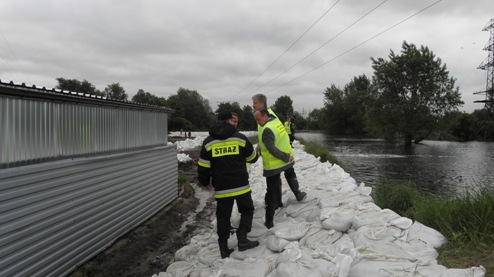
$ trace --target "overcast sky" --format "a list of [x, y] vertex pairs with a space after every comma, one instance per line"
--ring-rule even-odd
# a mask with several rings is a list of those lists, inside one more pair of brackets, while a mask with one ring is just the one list
[[342, 88], [356, 76], [363, 75], [372, 76], [371, 58], [388, 58], [391, 50], [399, 53], [403, 42], [426, 46], [447, 66], [451, 77], [456, 78], [465, 105], [459, 110], [471, 112], [484, 106], [472, 101], [486, 98], [473, 92], [486, 90], [486, 71], [477, 68], [488, 58], [488, 51], [483, 50], [488, 43], [491, 32], [482, 30], [494, 16], [494, 8], [491, 0], [339, 0], [242, 0], [142, 0], [138, 1], [120, 0], [0, 0], [0, 80], [51, 88], [57, 85], [56, 78], [87, 80], [101, 90], [111, 83], [119, 83], [131, 98], [140, 89], [166, 99], [181, 87], [198, 91], [210, 104], [214, 111], [220, 102], [237, 101], [242, 106], [251, 104], [251, 96], [256, 93], [265, 93], [271, 106], [279, 96], [288, 95], [293, 99], [295, 110], [306, 114], [313, 109], [323, 107], [323, 91], [334, 84]]

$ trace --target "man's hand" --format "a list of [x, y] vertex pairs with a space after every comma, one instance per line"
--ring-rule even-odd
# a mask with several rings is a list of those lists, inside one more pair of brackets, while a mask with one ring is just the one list
[[288, 163], [289, 161], [289, 163], [294, 162], [295, 158], [294, 160], [294, 156], [290, 156]]

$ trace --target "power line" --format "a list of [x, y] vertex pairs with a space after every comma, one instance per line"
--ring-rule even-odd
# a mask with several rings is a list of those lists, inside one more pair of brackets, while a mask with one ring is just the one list
[[350, 52], [368, 42], [388, 31], [403, 23], [413, 17], [432, 7], [433, 6], [442, 1], [443, 0], [439, 0], [421, 10], [410, 16], [382, 31], [366, 40], [351, 48], [331, 59], [308, 71], [297, 77], [290, 80], [279, 86], [274, 88], [267, 92], [271, 92], [279, 88], [283, 87], [292, 82], [320, 68], [329, 63]]
[[254, 90], [257, 91], [261, 89], [275, 80], [287, 72], [306, 59], [312, 55], [332, 41], [345, 32], [357, 23], [366, 17], [381, 6], [386, 2], [389, 0], [385, 0], [379, 4], [347, 27], [341, 31], [329, 40], [317, 48], [297, 62], [282, 72], [266, 83], [259, 87]]
[[[6, 44], [10, 52], [16, 61], [21, 71], [24, 75], [27, 81], [28, 80], [29, 82], [29, 79], [26, 74], [17, 57], [11, 47], [2, 31], [0, 29], [0, 33], [5, 41]], [[4, 64], [8, 70], [10, 70], [7, 66], [8, 65]]]
[[306, 34], [333, 8], [340, 0], [337, 0], [331, 7], [312, 24], [309, 28], [292, 43], [281, 55], [277, 58], [262, 72], [253, 80], [250, 82], [240, 90], [237, 94], [238, 95], [253, 83], [259, 78], [272, 66], [286, 53]]

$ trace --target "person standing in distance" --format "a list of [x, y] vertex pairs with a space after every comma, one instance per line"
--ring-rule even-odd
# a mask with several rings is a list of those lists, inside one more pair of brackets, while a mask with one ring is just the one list
[[[253, 104], [253, 108], [254, 112], [263, 108], [267, 110], [272, 121], [274, 121], [282, 126], [284, 126], [283, 124], [272, 110], [267, 108], [267, 97], [263, 94], [257, 94], [252, 97]], [[306, 196], [305, 192], [300, 191], [299, 186], [298, 180], [293, 169], [293, 175], [291, 171], [284, 173], [285, 177], [290, 188], [296, 197], [297, 201], [302, 201]], [[283, 206], [282, 202], [281, 193], [281, 183], [279, 187], [278, 198], [278, 208]], [[262, 127], [258, 124], [258, 135]], [[261, 139], [259, 136], [259, 142]]]
[[290, 141], [290, 145], [292, 146], [293, 144], [295, 131], [294, 128], [293, 117], [287, 115], [287, 119], [284, 124], [285, 129], [289, 137]]
[[[275, 211], [278, 207], [278, 202], [281, 184], [281, 172], [284, 172], [290, 187], [298, 187], [298, 183], [294, 168], [294, 157], [287, 133], [280, 121], [275, 119], [266, 108], [262, 108], [254, 112], [254, 116], [260, 128], [258, 134], [260, 152], [263, 160], [263, 174], [266, 178], [267, 190], [265, 196], [266, 207], [265, 220], [265, 226], [269, 229], [274, 226], [274, 217]], [[302, 201], [306, 197], [306, 193], [298, 191], [298, 194], [295, 194], [298, 201]]]
[[228, 247], [228, 240], [230, 236], [231, 216], [235, 200], [241, 217], [240, 215], [240, 221], [236, 234], [238, 241], [238, 250], [243, 251], [253, 248], [260, 244], [256, 241], [251, 241], [247, 239], [247, 234], [251, 231], [254, 209], [246, 163], [252, 163], [256, 162], [258, 158], [257, 154], [252, 145], [245, 135], [239, 133], [235, 126], [238, 121], [238, 117], [234, 116], [231, 112], [223, 112], [218, 115], [218, 124], [210, 129], [209, 135], [203, 142], [198, 163], [198, 184], [208, 191], [214, 191], [217, 206], [216, 209], [218, 240], [221, 258], [226, 258], [234, 251]]

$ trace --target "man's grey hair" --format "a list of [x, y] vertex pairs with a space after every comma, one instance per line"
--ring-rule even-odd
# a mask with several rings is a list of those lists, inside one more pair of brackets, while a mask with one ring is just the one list
[[267, 108], [267, 97], [263, 94], [257, 94], [252, 97], [252, 100], [257, 100], [259, 102], [263, 103], [265, 108], [266, 106]]

